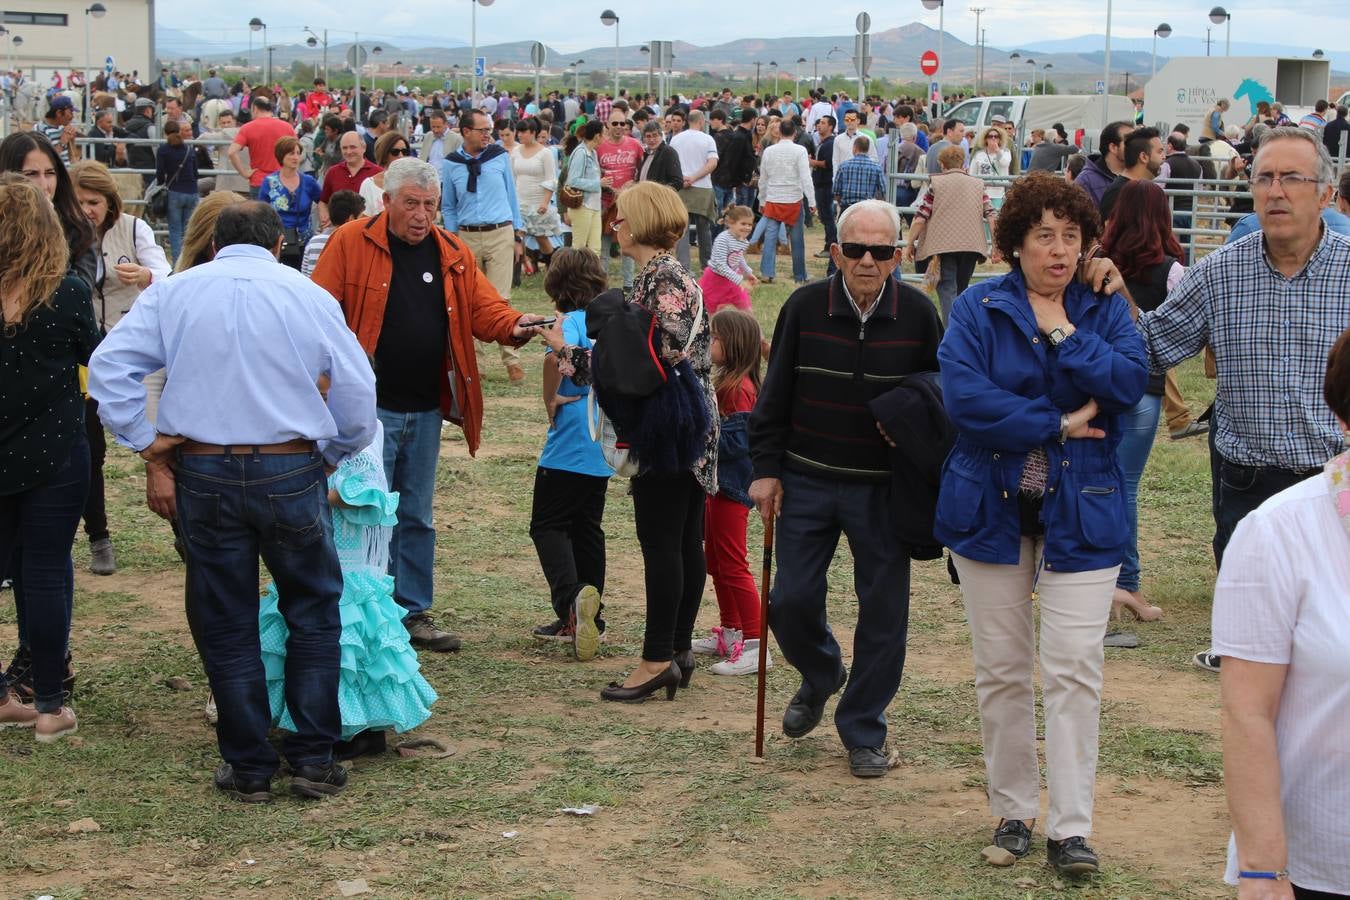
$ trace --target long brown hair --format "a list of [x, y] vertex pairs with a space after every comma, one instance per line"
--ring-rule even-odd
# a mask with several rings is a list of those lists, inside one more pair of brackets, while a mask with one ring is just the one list
[[202, 199], [194, 210], [187, 225], [178, 257], [175, 261], [174, 272], [180, 272], [212, 260], [214, 256], [212, 242], [216, 221], [221, 211], [231, 205], [244, 202], [244, 198], [234, 192], [217, 190], [210, 193]]
[[734, 307], [725, 307], [714, 314], [710, 322], [710, 331], [721, 343], [724, 362], [713, 369], [713, 383], [719, 398], [737, 389], [747, 377], [758, 393], [761, 383], [760, 371], [762, 332], [758, 322], [752, 314]]
[[102, 163], [92, 159], [86, 159], [75, 163], [69, 169], [76, 188], [103, 196], [107, 205], [107, 212], [102, 222], [95, 226], [100, 237], [113, 227], [123, 211], [121, 196], [116, 183], [106, 166]]
[[22, 324], [37, 306], [47, 304], [65, 276], [69, 262], [69, 249], [56, 210], [45, 195], [36, 185], [20, 174], [7, 172], [0, 175], [0, 295], [18, 295], [18, 322], [8, 324]]

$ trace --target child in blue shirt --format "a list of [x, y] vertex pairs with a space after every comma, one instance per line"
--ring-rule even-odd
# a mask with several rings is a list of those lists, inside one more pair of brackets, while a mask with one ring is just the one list
[[610, 471], [597, 442], [591, 438], [586, 419], [589, 387], [580, 386], [560, 371], [553, 345], [589, 349], [585, 308], [607, 285], [606, 274], [598, 256], [589, 249], [563, 248], [553, 252], [543, 287], [558, 311], [559, 321], [547, 334], [550, 347], [543, 364], [543, 398], [550, 425], [536, 472], [530, 531], [550, 592], [555, 621], [535, 628], [533, 634], [540, 640], [571, 640], [577, 660], [593, 659], [605, 626], [601, 616], [605, 571], [605, 536], [601, 526]]

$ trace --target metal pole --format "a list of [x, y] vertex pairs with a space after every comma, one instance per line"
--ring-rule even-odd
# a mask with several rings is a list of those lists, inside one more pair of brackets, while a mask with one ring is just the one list
[[1154, 77], [1156, 77], [1156, 51], [1157, 31], [1156, 27], [1153, 34], [1152, 47], [1151, 69], [1150, 80], [1150, 84]]
[[1227, 15], [1226, 26], [1225, 56], [1231, 56], [1231, 13]]
[[[1111, 64], [1111, 33], [1113, 4], [1112, 0], [1107, 0], [1107, 12], [1104, 61], [1104, 88], [1102, 104], [1102, 120], [1101, 124], [1103, 131], [1108, 123], [1109, 115], [1109, 91]], [[1103, 153], [1105, 148], [1101, 148]]]
[[323, 50], [323, 76], [326, 84], [327, 84], [329, 75], [328, 58], [328, 31], [325, 27], [324, 31]]
[[269, 43], [267, 35], [267, 27], [264, 23], [263, 29], [265, 61], [264, 82], [265, 86], [271, 87], [271, 55], [268, 51]]
[[975, 76], [975, 96], [981, 96], [981, 74], [979, 64], [980, 21], [985, 8], [979, 7], [969, 9], [976, 14], [976, 27], [975, 31], [977, 52]]
[[355, 64], [355, 91], [353, 105], [354, 106], [355, 118], [358, 123], [362, 121], [361, 112], [361, 73], [362, 53], [359, 41], [359, 32], [354, 32], [355, 38], [353, 57]]
[[470, 104], [471, 108], [477, 101], [478, 80], [477, 67], [476, 38], [476, 18], [477, 0], [470, 0], [472, 9], [471, 16], [471, 73]]
[[90, 93], [90, 59], [91, 55], [90, 42], [90, 34], [89, 13], [86, 9], [84, 18], [85, 30], [85, 53], [83, 97], [83, 114], [82, 118], [87, 131], [91, 124]]
[[939, 47], [938, 51], [939, 63], [936, 79], [938, 84], [937, 99], [937, 115], [941, 118], [943, 111], [943, 100], [942, 69], [945, 58], [944, 49], [945, 15], [945, 0], [940, 6]]
[[542, 108], [540, 90], [541, 92], [541, 69], [536, 66], [534, 88], [534, 101], [537, 110]]
[[616, 39], [615, 76], [613, 99], [617, 100], [619, 97], [620, 84], [619, 75], [620, 49], [620, 23], [617, 16], [615, 21]]
[[1008, 94], [1010, 97], [1013, 93], [1013, 61], [1010, 55], [1009, 60]]

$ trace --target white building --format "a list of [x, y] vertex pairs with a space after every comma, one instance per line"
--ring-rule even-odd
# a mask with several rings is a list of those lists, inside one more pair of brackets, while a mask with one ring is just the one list
[[6, 68], [21, 68], [29, 77], [44, 83], [54, 69], [66, 74], [72, 69], [104, 70], [107, 57], [113, 57], [115, 69], [129, 74], [135, 69], [147, 83], [159, 75], [155, 66], [154, 27], [154, 0], [98, 0], [107, 11], [98, 17], [85, 12], [95, 4], [91, 0], [5, 0], [0, 23], [8, 33], [0, 33], [3, 50], [2, 60]]

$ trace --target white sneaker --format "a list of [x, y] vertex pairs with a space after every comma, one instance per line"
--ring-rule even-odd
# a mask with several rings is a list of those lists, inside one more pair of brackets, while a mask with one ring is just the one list
[[724, 657], [728, 655], [732, 646], [742, 639], [742, 633], [738, 630], [719, 626], [712, 628], [710, 637], [694, 640], [691, 645], [691, 651], [697, 655], [703, 655]]
[[[742, 675], [755, 675], [758, 671], [758, 658], [760, 641], [756, 638], [737, 643], [733, 648], [733, 652], [725, 659], [717, 663], [710, 668], [711, 673], [715, 675], [735, 676]], [[772, 654], [766, 649], [766, 671], [773, 667]]]

